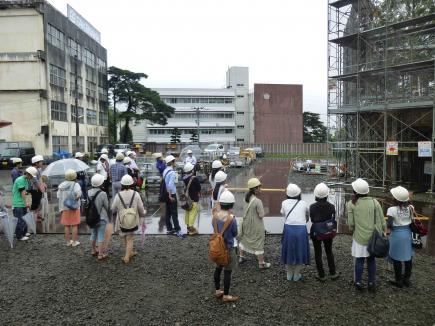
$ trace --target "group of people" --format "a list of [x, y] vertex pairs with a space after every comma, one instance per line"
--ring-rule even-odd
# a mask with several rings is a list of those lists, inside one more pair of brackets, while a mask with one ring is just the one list
[[[126, 250], [122, 260], [127, 265], [136, 254], [133, 243], [140, 219], [145, 217], [146, 211], [140, 195], [136, 190], [137, 180], [137, 165], [134, 160], [136, 153], [116, 154], [116, 164], [109, 165], [107, 154], [103, 153], [99, 159], [96, 174], [92, 176], [90, 189], [78, 182], [79, 174], [73, 170], [66, 170], [65, 181], [59, 185], [57, 195], [67, 246], [75, 247], [80, 244], [77, 240], [77, 227], [80, 223], [80, 206], [85, 192], [88, 209], [92, 204], [99, 216], [98, 222], [91, 230], [91, 254], [101, 260], [108, 258], [108, 247], [111, 235], [117, 231], [122, 238]], [[364, 290], [362, 279], [364, 265], [367, 260], [368, 277], [367, 288], [374, 293], [376, 289], [376, 259], [366, 250], [374, 229], [384, 233], [390, 233], [390, 245], [389, 254], [394, 266], [395, 278], [391, 283], [397, 287], [410, 286], [412, 263], [412, 242], [410, 226], [414, 210], [409, 202], [409, 192], [401, 186], [391, 189], [396, 204], [387, 211], [388, 219], [386, 223], [380, 203], [369, 195], [369, 185], [364, 179], [357, 179], [352, 184], [354, 195], [346, 208], [348, 225], [353, 234], [351, 253], [354, 258], [355, 288], [360, 291]], [[256, 257], [259, 269], [269, 269], [272, 263], [266, 261], [264, 248], [265, 244], [264, 209], [260, 196], [262, 184], [258, 178], [252, 178], [248, 181], [242, 220], [239, 226], [233, 212], [235, 198], [230, 189], [221, 161], [217, 160], [212, 163], [212, 170], [209, 178], [212, 213], [212, 222], [215, 232], [221, 232], [228, 251], [229, 263], [224, 266], [218, 264], [214, 270], [215, 296], [226, 302], [236, 301], [240, 297], [229, 294], [232, 272], [237, 264], [244, 264], [249, 254]], [[310, 238], [313, 245], [318, 281], [325, 282], [327, 278], [322, 261], [322, 244], [326, 255], [330, 280], [335, 280], [340, 276], [336, 268], [333, 250], [334, 233], [324, 236], [317, 234], [313, 226], [330, 221], [336, 222], [336, 213], [334, 205], [328, 202], [329, 188], [322, 182], [314, 188], [315, 202], [310, 205], [301, 198], [301, 189], [295, 184], [290, 183], [286, 189], [286, 199], [282, 202], [281, 211], [285, 221], [282, 235], [281, 262], [285, 267], [287, 281], [297, 282], [303, 279], [302, 266], [310, 264]], [[30, 209], [37, 215], [40, 199], [46, 188], [41, 176], [42, 156], [34, 156], [31, 166], [21, 173], [19, 161], [14, 161], [15, 167], [11, 174], [13, 181], [13, 215], [18, 218], [16, 233], [17, 240], [28, 240], [28, 235], [25, 222], [21, 218]], [[161, 175], [159, 199], [162, 204], [167, 234], [184, 237], [178, 219], [178, 198], [176, 186], [175, 157], [171, 155], [164, 157], [159, 152], [156, 156], [156, 166]], [[188, 235], [199, 234], [194, 224], [199, 212], [200, 185], [190, 152], [183, 168], [184, 193], [191, 203], [186, 210], [185, 219]], [[108, 189], [111, 182], [112, 199], [110, 204]], [[222, 290], [220, 282], [224, 270], [224, 285]], [[308, 233], [307, 226], [309, 220], [313, 225]], [[30, 203], [27, 198], [28, 193], [32, 194]], [[76, 153], [76, 158], [80, 159], [82, 153]]]

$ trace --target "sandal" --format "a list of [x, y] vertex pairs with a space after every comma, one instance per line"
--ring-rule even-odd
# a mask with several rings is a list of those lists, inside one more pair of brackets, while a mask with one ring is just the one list
[[125, 265], [129, 264], [130, 260], [131, 259], [128, 259], [122, 258], [122, 260]]
[[222, 298], [224, 294], [224, 291], [222, 290], [216, 290], [215, 295], [216, 298]]
[[271, 264], [267, 262], [265, 262], [260, 264], [259, 265], [259, 269], [269, 269], [271, 266]]
[[101, 260], [99, 261], [104, 260], [109, 256], [106, 254], [101, 254], [103, 255], [98, 255], [98, 260]]
[[92, 250], [91, 255], [94, 257], [98, 256], [98, 252], [97, 251], [93, 251]]
[[222, 300], [224, 301], [222, 302], [234, 302], [239, 300], [240, 298], [239, 296], [231, 295], [225, 295]]
[[133, 251], [130, 255], [130, 259], [131, 258], [137, 255], [139, 253], [137, 251]]
[[247, 259], [243, 256], [239, 256], [238, 262], [240, 263], [238, 264], [241, 264], [247, 261]]

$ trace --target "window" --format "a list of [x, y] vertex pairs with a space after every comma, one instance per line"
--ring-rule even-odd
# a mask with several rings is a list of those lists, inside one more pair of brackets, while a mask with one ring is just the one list
[[226, 103], [233, 103], [233, 98], [225, 98], [224, 101]]
[[51, 101], [51, 118], [52, 120], [63, 121], [67, 121], [67, 108], [65, 103], [55, 101]]
[[[81, 152], [85, 152], [84, 139], [84, 137], [82, 136], [77, 137], [79, 138], [79, 151]], [[72, 136], [72, 146], [73, 150], [76, 150], [76, 137], [74, 136]]]
[[102, 87], [98, 86], [98, 96], [100, 101], [102, 101], [107, 102], [107, 98], [108, 94], [107, 95], [107, 90]]
[[53, 152], [68, 151], [68, 137], [66, 136], [52, 136], [52, 142]]
[[109, 142], [109, 141], [108, 137], [100, 137], [100, 144], [108, 144]]
[[244, 138], [237, 138], [237, 142], [244, 142], [245, 141]]
[[84, 49], [83, 54], [84, 56], [83, 61], [88, 65], [91, 67], [95, 67], [96, 63], [95, 60], [95, 56], [92, 52], [87, 49]]
[[239, 84], [237, 84], [237, 86], [242, 87], [245, 85], [241, 83]]
[[61, 88], [54, 85], [50, 85], [50, 96], [51, 100], [59, 102], [64, 102], [65, 100], [65, 95], [64, 88]]
[[59, 30], [50, 24], [48, 24], [47, 33], [47, 41], [54, 46], [62, 50], [64, 50], [64, 34]]
[[69, 38], [69, 50], [70, 56], [77, 56], [78, 60], [82, 60], [82, 50], [81, 45], [74, 41], [73, 39]]
[[237, 128], [240, 129], [244, 129], [244, 125], [237, 125]]
[[102, 72], [102, 73], [106, 74], [107, 71], [106, 66], [106, 62], [100, 58], [97, 58], [97, 67], [98, 71]]
[[243, 115], [246, 113], [242, 111], [237, 111], [236, 114], [239, 115]]
[[100, 106], [99, 115], [99, 125], [102, 126], [108, 126], [108, 110], [106, 106]]
[[95, 98], [96, 96], [96, 84], [87, 80], [86, 81], [86, 94], [87, 96]]
[[89, 153], [93, 153], [97, 146], [97, 137], [93, 137], [89, 136], [87, 137], [88, 145], [88, 151]]
[[[70, 74], [70, 95], [73, 97], [75, 97], [75, 74], [71, 73]], [[80, 95], [78, 96], [83, 95], [83, 86], [82, 77], [78, 77], [77, 80], [78, 94]]]
[[228, 134], [232, 134], [233, 133], [233, 129], [225, 129], [225, 133]]
[[94, 110], [87, 109], [87, 124], [90, 125], [97, 125], [97, 112]]
[[243, 98], [245, 96], [243, 95], [237, 95], [238, 98]]
[[50, 83], [57, 86], [61, 87], [65, 87], [66, 85], [66, 80], [65, 75], [66, 77], [66, 71], [63, 69], [57, 66], [50, 64]]
[[[71, 121], [75, 123], [76, 122], [77, 114], [75, 105], [71, 105]], [[84, 109], [82, 107], [78, 107], [78, 109], [79, 123], [83, 124], [84, 122]]]
[[96, 75], [96, 70], [91, 67], [86, 65], [86, 79], [94, 83], [96, 83], [97, 78]]

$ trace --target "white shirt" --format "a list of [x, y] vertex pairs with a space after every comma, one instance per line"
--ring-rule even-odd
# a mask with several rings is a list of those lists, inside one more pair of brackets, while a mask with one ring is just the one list
[[130, 164], [130, 168], [134, 170], [139, 170], [139, 169], [135, 161], [135, 160], [132, 159]]
[[191, 155], [193, 156], [191, 157], [188, 155], [185, 159], [185, 164], [190, 163], [195, 166], [197, 163], [197, 158], [196, 160], [195, 156]]
[[[290, 225], [306, 225], [309, 214], [309, 208], [306, 202], [302, 200], [298, 202], [294, 199], [287, 199], [282, 202], [281, 213], [285, 218], [290, 211], [294, 207], [293, 211], [290, 214], [286, 219], [285, 224]], [[298, 204], [295, 206], [296, 202]]]
[[410, 206], [402, 208], [398, 206], [394, 206], [387, 209], [387, 216], [392, 217], [393, 219], [393, 226], [405, 226], [410, 224], [411, 222]]
[[103, 163], [100, 161], [98, 161], [96, 169], [96, 172], [104, 177], [104, 180], [106, 180], [108, 176], [108, 174], [105, 169]]

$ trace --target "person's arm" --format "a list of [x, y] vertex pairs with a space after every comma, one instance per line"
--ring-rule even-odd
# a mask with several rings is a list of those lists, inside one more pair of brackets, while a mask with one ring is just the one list
[[380, 218], [381, 226], [384, 233], [387, 231], [387, 227], [385, 217], [384, 219], [384, 214], [383, 210], [381, 206], [377, 200], [375, 200], [377, 213], [376, 213]]
[[310, 221], [309, 220], [310, 210], [309, 212], [309, 207], [306, 203], [305, 210], [305, 214], [306, 222]]
[[74, 188], [74, 192], [76, 196], [76, 198], [77, 200], [81, 198], [82, 194], [81, 188], [80, 185], [81, 184], [75, 183]]
[[144, 218], [146, 215], [146, 211], [143, 204], [142, 200], [139, 194], [140, 193], [135, 192], [134, 194], [136, 198], [137, 208], [139, 216], [139, 217]]
[[256, 207], [257, 213], [259, 218], [262, 219], [265, 215], [264, 208], [261, 200], [258, 199]]
[[231, 233], [233, 237], [236, 237], [238, 234], [237, 221], [235, 217], [233, 217], [233, 221], [231, 223]]
[[175, 201], [176, 200], [176, 196], [175, 177], [175, 173], [176, 172], [172, 171], [165, 177], [168, 179], [167, 189], [168, 189], [169, 198], [171, 201]]
[[102, 209], [103, 207], [106, 211], [109, 218], [110, 215], [109, 204], [108, 198], [106, 192], [105, 194], [105, 191], [103, 195], [98, 195], [101, 196], [102, 200]]
[[350, 202], [348, 202], [347, 206], [346, 204], [347, 218], [347, 223], [349, 227], [350, 231], [353, 231], [355, 226], [354, 215], [354, 205]]
[[23, 189], [21, 189], [20, 192], [21, 197], [26, 206], [26, 208], [29, 208], [30, 207], [30, 203], [28, 201], [27, 203], [26, 192], [25, 188]]
[[282, 202], [281, 207], [280, 213], [284, 216], [285, 212], [284, 207], [284, 202]]

